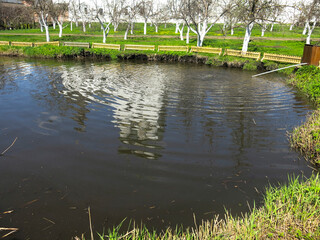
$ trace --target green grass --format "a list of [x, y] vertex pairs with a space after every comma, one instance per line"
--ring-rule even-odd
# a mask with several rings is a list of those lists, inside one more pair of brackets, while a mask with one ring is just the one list
[[[317, 166], [320, 166], [320, 110], [317, 110], [311, 115], [303, 125], [296, 127], [290, 135], [290, 141], [292, 147], [298, 150], [305, 155], [307, 159], [311, 161], [311, 163]], [[320, 69], [314, 66], [304, 66], [296, 72], [296, 74], [288, 81], [293, 85], [308, 96], [311, 101], [315, 103], [319, 108], [320, 104]]]
[[290, 83], [306, 94], [307, 94], [311, 101], [315, 102], [318, 105], [320, 105], [320, 69], [314, 66], [304, 66], [298, 71], [297, 72], [294, 77], [289, 80]]
[[[303, 27], [294, 27], [292, 31], [289, 31], [289, 25], [285, 24], [280, 25], [275, 23], [274, 27], [274, 31], [270, 32], [270, 26], [265, 33], [265, 37], [282, 38], [306, 38], [302, 35]], [[101, 35], [101, 31], [99, 23], [93, 23], [91, 28], [89, 28], [88, 23], [86, 29], [87, 29], [86, 33], [83, 33], [82, 28], [81, 22], [77, 28], [73, 23], [73, 31], [70, 30], [70, 23], [65, 23], [67, 26], [63, 31], [64, 34], [91, 34]], [[180, 33], [175, 33], [175, 24], [167, 24], [165, 28], [165, 24], [160, 24], [158, 33], [155, 32], [155, 27], [148, 24], [147, 31], [147, 35], [165, 35], [178, 36]], [[215, 24], [208, 33], [208, 36], [223, 36], [222, 24]], [[38, 27], [34, 29], [26, 29], [6, 30], [0, 32], [17, 33], [42, 33]], [[123, 36], [126, 28], [126, 24], [120, 24], [116, 32], [115, 33], [112, 26], [110, 30], [110, 34], [121, 35]], [[243, 37], [245, 33], [244, 27], [239, 25], [234, 29], [234, 37]], [[141, 35], [143, 34], [143, 23], [135, 23], [134, 34]], [[261, 37], [261, 29], [259, 25], [255, 25], [252, 31], [252, 37]], [[320, 29], [316, 28], [311, 36], [314, 38], [320, 38]], [[51, 33], [59, 34], [59, 29], [57, 25], [55, 30], [51, 25], [50, 30]], [[230, 36], [230, 29], [227, 29], [226, 34], [228, 36]], [[190, 35], [192, 36], [196, 36], [191, 30]], [[184, 33], [185, 34], [187, 30], [185, 26]]]
[[305, 123], [300, 126], [296, 127], [290, 135], [290, 139], [291, 147], [296, 149], [300, 151], [312, 164], [319, 167], [320, 165], [320, 110], [317, 110], [311, 114], [307, 119]]
[[[282, 54], [289, 55], [302, 56], [303, 52], [304, 42], [302, 41], [292, 41], [258, 40], [254, 40], [249, 43], [249, 51]], [[114, 37], [107, 37], [107, 43], [118, 44], [129, 44], [160, 45], [187, 45], [184, 40], [183, 42], [177, 38], [162, 38], [158, 37], [152, 38], [141, 37], [129, 38], [127, 41], [122, 38]], [[234, 39], [205, 39], [203, 47], [212, 47], [227, 48], [232, 49], [241, 50], [242, 46], [242, 40]], [[57, 36], [52, 36], [50, 41], [59, 41], [63, 42], [65, 41], [99, 43], [103, 42], [101, 36], [94, 37], [90, 36], [84, 36], [64, 35], [61, 39]], [[10, 41], [33, 42], [41, 42], [45, 41], [45, 36], [35, 35], [0, 35], [0, 41]], [[191, 39], [189, 46], [196, 46], [196, 39]]]
[[[162, 232], [158, 232], [148, 229], [144, 226], [139, 226], [130, 223], [128, 228], [123, 228], [123, 221], [119, 225], [97, 234], [99, 240], [114, 239], [128, 239], [133, 240], [152, 239], [156, 240], [161, 239], [193, 239], [197, 240], [212, 239], [311, 239], [320, 239], [320, 180], [319, 175], [314, 175], [309, 179], [301, 181], [301, 178], [297, 177], [289, 178], [289, 184], [278, 187], [272, 186], [268, 187], [265, 194], [263, 206], [259, 208], [253, 207], [250, 213], [247, 213], [240, 217], [234, 217], [227, 212], [224, 219], [221, 219], [217, 216], [210, 221], [202, 221], [202, 223], [191, 228], [176, 227], [175, 229], [169, 228]], [[75, 239], [83, 239], [91, 234], [86, 233], [80, 238], [76, 237]]]

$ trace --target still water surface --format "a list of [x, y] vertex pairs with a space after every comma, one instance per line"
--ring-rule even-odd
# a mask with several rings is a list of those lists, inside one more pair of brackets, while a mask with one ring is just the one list
[[[312, 107], [277, 75], [260, 78], [250, 78], [253, 73], [239, 70], [182, 64], [139, 63], [125, 62], [62, 62], [0, 58], [0, 153], [18, 136], [17, 142], [5, 155], [0, 157], [0, 227], [19, 227], [18, 239], [69, 239], [73, 236], [89, 231], [87, 207], [91, 206], [95, 231], [102, 232], [103, 228], [119, 224], [125, 217], [146, 223], [148, 227], [161, 229], [169, 225], [183, 224], [187, 226], [193, 226], [193, 213], [199, 219], [209, 219], [215, 214], [224, 215], [224, 208], [230, 209], [234, 215], [248, 210], [247, 203], [260, 202], [262, 197], [261, 193], [269, 183], [286, 182], [289, 173], [310, 175], [311, 171], [300, 157], [288, 147], [286, 132], [302, 122]], [[1, 214], [12, 209], [11, 214]]]

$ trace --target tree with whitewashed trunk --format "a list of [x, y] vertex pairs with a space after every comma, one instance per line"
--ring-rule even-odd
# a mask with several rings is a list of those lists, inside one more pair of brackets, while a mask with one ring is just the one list
[[55, 3], [51, 5], [50, 14], [51, 18], [58, 24], [59, 30], [59, 39], [60, 37], [61, 39], [63, 30], [66, 26], [63, 26], [65, 16], [68, 10], [69, 3], [65, 1], [55, 1]]
[[150, 20], [152, 24], [153, 24], [155, 28], [155, 32], [158, 33], [158, 28], [160, 23], [164, 22], [167, 19], [165, 15], [166, 15], [166, 6], [161, 4], [162, 3], [155, 3], [154, 8], [153, 6], [153, 11], [150, 17]]
[[264, 21], [260, 23], [261, 29], [261, 37], [264, 37], [265, 31], [266, 31], [268, 26], [266, 22], [265, 23]]
[[190, 28], [191, 27], [187, 26], [186, 40], [186, 44], [189, 44], [190, 42]]
[[237, 11], [239, 15], [239, 20], [245, 27], [245, 34], [242, 47], [242, 52], [245, 53], [247, 52], [250, 39], [253, 27], [255, 23], [271, 21], [270, 17], [271, 13], [271, 12], [275, 11], [276, 8], [282, 7], [282, 5], [276, 0], [238, 0], [237, 4]]
[[136, 5], [138, 5], [139, 13], [140, 17], [142, 17], [144, 21], [144, 35], [148, 34], [147, 33], [147, 24], [152, 14], [153, 10], [154, 1], [152, 0], [140, 0], [140, 2]]
[[130, 29], [133, 31], [132, 27], [133, 29], [134, 22], [139, 11], [139, 5], [135, 2], [137, 1], [127, 1], [124, 6], [122, 10], [121, 18], [121, 22], [127, 25], [126, 30], [124, 36], [124, 40], [127, 40], [128, 36], [128, 33]]
[[78, 26], [77, 24], [79, 19], [79, 15], [78, 10], [79, 8], [77, 4], [77, 0], [71, 0], [68, 7], [70, 23], [70, 30], [73, 31], [73, 22], [77, 23], [76, 24], [76, 26]]
[[224, 9], [232, 9], [232, 11], [227, 11], [224, 16], [224, 21], [226, 25], [230, 30], [230, 35], [234, 35], [234, 28], [238, 22], [238, 14], [237, 10], [238, 10], [236, 6], [235, 7], [236, 2], [231, 0], [222, 0], [222, 5]]
[[36, 13], [39, 19], [40, 25], [41, 27], [42, 25], [45, 30], [46, 36], [46, 41], [48, 42], [50, 41], [49, 26], [48, 21], [50, 10], [51, 9], [53, 4], [52, 0], [28, 0], [30, 1], [25, 1], [29, 4], [30, 4]]
[[82, 28], [83, 32], [86, 32], [86, 27], [88, 20], [90, 17], [91, 11], [88, 5], [84, 2], [80, 2], [80, 0], [79, 1], [78, 8], [78, 12], [81, 20], [82, 22]]
[[312, 21], [313, 15], [312, 8], [317, 1], [312, 0], [312, 2], [303, 1], [303, 0], [299, 2], [299, 8], [300, 12], [299, 21], [300, 24], [304, 24], [304, 26], [303, 30], [302, 35], [306, 35], [308, 31], [310, 28], [310, 21]]
[[185, 2], [180, 0], [169, 0], [168, 8], [171, 16], [171, 21], [172, 19], [175, 23], [175, 33], [179, 33], [181, 41], [182, 39], [183, 41], [183, 33], [185, 25], [185, 22], [182, 15], [182, 12], [184, 8]]
[[108, 17], [108, 13], [107, 15], [108, 10], [106, 10], [107, 6], [108, 5], [104, 3], [102, 6], [97, 5], [97, 2], [95, 5], [95, 9], [91, 11], [95, 13], [95, 16], [96, 18], [100, 24], [103, 34], [103, 43], [106, 43], [106, 40], [110, 30], [111, 21], [110, 20]]
[[276, 0], [278, 1], [274, 1], [273, 5], [274, 5], [278, 6], [275, 8], [273, 8], [273, 10], [268, 18], [271, 18], [271, 21], [270, 32], [272, 32], [274, 28], [274, 24], [279, 22], [278, 20], [283, 13], [286, 6], [285, 2], [280, 2], [283, 0]]
[[297, 3], [293, 3], [293, 4], [286, 6], [286, 10], [283, 12], [287, 12], [288, 14], [289, 23], [290, 23], [289, 31], [292, 31], [295, 24], [299, 21], [300, 11], [299, 5]]
[[178, 14], [179, 18], [183, 19], [186, 24], [190, 29], [193, 32], [197, 35], [197, 46], [200, 47], [202, 46], [206, 35], [214, 25], [217, 22], [225, 15], [227, 11], [232, 11], [232, 9], [224, 9], [220, 3], [222, 3], [218, 0], [180, 0], [179, 6], [175, 7], [174, 4], [178, 4], [174, 0], [173, 3], [173, 7]]
[[[105, 11], [106, 9], [106, 13], [112, 24], [115, 32], [118, 30], [118, 27], [121, 20], [121, 17], [122, 11], [125, 6], [126, 1], [124, 0], [104, 0], [106, 6]], [[134, 1], [135, 0], [131, 1], [134, 2]]]
[[308, 24], [307, 29], [307, 33], [306, 44], [310, 44], [311, 42], [311, 36], [316, 26], [316, 25], [320, 18], [320, 1], [318, 0], [314, 0], [309, 4], [307, 5], [307, 9], [308, 9], [306, 17], [308, 23], [312, 23], [312, 26], [309, 25], [311, 24]]
[[44, 30], [43, 31], [44, 27], [40, 18], [40, 16], [38, 19], [40, 27], [40, 31], [43, 32]]

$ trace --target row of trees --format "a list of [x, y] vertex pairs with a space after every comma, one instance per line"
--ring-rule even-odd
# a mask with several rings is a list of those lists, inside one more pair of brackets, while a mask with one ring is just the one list
[[[197, 45], [202, 46], [206, 35], [217, 22], [224, 22], [222, 32], [229, 30], [232, 36], [235, 27], [244, 27], [245, 33], [242, 49], [243, 53], [247, 51], [253, 27], [257, 25], [261, 27], [262, 37], [269, 26], [272, 32], [274, 23], [280, 23], [284, 21], [291, 23], [290, 30], [296, 25], [305, 25], [303, 34], [307, 35], [306, 39], [307, 43], [310, 43], [311, 34], [315, 28], [320, 17], [320, 0], [313, 0], [297, 2], [290, 4], [282, 0], [168, 0], [164, 1], [150, 0], [102, 0], [98, 1], [68, 0], [29, 0], [27, 1], [38, 16], [41, 29], [45, 29], [48, 42], [50, 41], [49, 28], [49, 21], [59, 25], [59, 35], [61, 38], [64, 25], [64, 19], [67, 12], [71, 30], [74, 23], [77, 25], [81, 21], [85, 33], [87, 24], [95, 21], [100, 23], [103, 34], [103, 42], [105, 43], [112, 25], [116, 32], [120, 22], [126, 26], [124, 39], [127, 39], [129, 31], [133, 34], [134, 26], [135, 22], [144, 22], [144, 34], [147, 34], [147, 23], [153, 24], [157, 33], [159, 24], [170, 22], [176, 24], [176, 33], [180, 33], [181, 41], [185, 37], [188, 44], [190, 32], [197, 34]], [[183, 34], [186, 28], [186, 35]]]

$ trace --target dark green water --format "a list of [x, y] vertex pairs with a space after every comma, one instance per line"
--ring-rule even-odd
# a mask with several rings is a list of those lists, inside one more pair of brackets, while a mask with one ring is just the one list
[[[286, 133], [303, 121], [312, 107], [277, 75], [270, 75], [263, 78], [250, 78], [253, 73], [234, 69], [214, 68], [200, 65], [120, 62], [62, 62], [0, 58], [0, 152], [10, 145], [16, 136], [18, 141], [5, 155], [0, 157], [0, 227], [17, 227], [21, 230], [15, 235], [16, 239], [67, 239], [90, 230], [86, 208], [90, 206], [95, 231], [101, 232], [105, 228], [118, 224], [125, 218], [144, 222], [148, 227], [160, 229], [178, 224], [193, 226], [193, 213], [199, 219], [210, 219], [215, 214], [224, 215], [224, 207], [235, 214], [248, 210], [247, 202], [252, 205], [261, 201], [261, 193], [269, 183], [286, 182], [288, 174], [304, 174], [308, 177], [311, 172], [304, 160], [299, 160], [299, 155], [289, 149]], [[2, 213], [13, 209], [11, 214]]]

